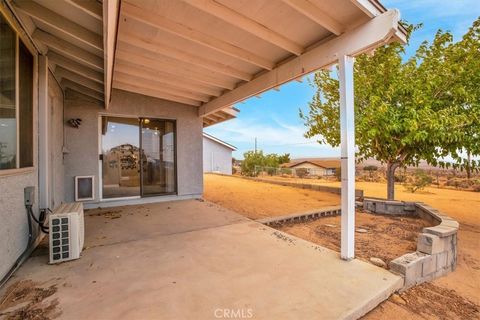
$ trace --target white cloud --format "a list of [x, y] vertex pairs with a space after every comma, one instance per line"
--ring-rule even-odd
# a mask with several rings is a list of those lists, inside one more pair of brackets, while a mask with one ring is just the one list
[[217, 135], [222, 139], [233, 142], [250, 142], [254, 141], [255, 137], [263, 144], [268, 145], [281, 145], [305, 143], [311, 143], [315, 141], [315, 139], [308, 139], [304, 137], [305, 127], [300, 125], [296, 126], [286, 124], [274, 119], [274, 123], [263, 123], [237, 118], [220, 124], [206, 130], [213, 135]]
[[227, 142], [237, 146], [238, 150], [234, 156], [239, 157], [246, 151], [253, 149], [255, 138], [257, 138], [258, 144], [258, 148], [263, 150], [268, 153], [289, 153], [294, 157], [336, 156], [340, 149], [326, 145], [320, 145], [316, 139], [308, 139], [303, 136], [306, 129], [302, 124], [296, 125], [288, 124], [279, 120], [274, 117], [267, 123], [264, 121], [238, 118], [207, 128], [205, 131]]
[[383, 3], [389, 8], [399, 8], [403, 11], [411, 11], [428, 13], [426, 17], [430, 19], [451, 17], [469, 14], [472, 12], [479, 12], [480, 8], [480, 1], [476, 0], [456, 0], [450, 1], [428, 0], [404, 1], [406, 0], [387, 0]]

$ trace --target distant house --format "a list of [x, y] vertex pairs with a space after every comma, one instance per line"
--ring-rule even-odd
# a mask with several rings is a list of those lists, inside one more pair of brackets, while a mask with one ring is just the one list
[[298, 159], [282, 165], [282, 167], [286, 168], [297, 169], [305, 169], [308, 171], [308, 175], [317, 176], [330, 176], [335, 174], [337, 170], [341, 167], [340, 159], [324, 158], [314, 158], [310, 159]]
[[237, 148], [217, 138], [207, 134], [203, 132], [203, 172], [212, 172], [232, 175], [232, 153]]

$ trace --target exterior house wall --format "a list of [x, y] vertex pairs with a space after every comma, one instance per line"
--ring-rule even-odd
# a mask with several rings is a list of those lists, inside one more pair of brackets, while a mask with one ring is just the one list
[[[37, 84], [34, 88], [33, 127], [34, 138], [33, 143], [33, 158], [34, 168], [19, 169], [16, 173], [5, 175], [0, 170], [0, 222], [0, 273], [0, 279], [5, 275], [25, 249], [28, 242], [28, 227], [27, 212], [24, 203], [24, 187], [35, 186], [35, 201], [32, 209], [37, 218], [39, 214], [38, 201], [39, 197], [38, 168], [38, 113]], [[50, 97], [51, 104], [49, 104], [51, 129], [50, 136], [52, 144], [49, 154], [49, 166], [52, 172], [53, 192], [51, 196], [51, 210], [63, 202], [63, 177], [64, 173], [62, 159], [63, 131], [63, 92], [53, 77], [49, 74], [49, 82], [48, 93]], [[41, 235], [38, 225], [33, 220], [34, 239]], [[38, 80], [37, 72], [35, 72], [34, 83]]]
[[64, 175], [63, 152], [64, 137], [63, 102], [63, 92], [51, 73], [49, 73], [48, 82], [49, 88], [48, 92], [49, 94], [48, 107], [50, 111], [50, 121], [51, 125], [49, 129], [49, 138], [50, 142], [49, 149], [49, 162], [51, 178], [50, 208], [53, 209], [64, 202]]
[[225, 146], [206, 137], [203, 137], [203, 172], [216, 172], [231, 175], [232, 173], [232, 149]]
[[327, 174], [327, 170], [326, 169], [315, 165], [310, 163], [302, 163], [297, 165], [292, 167], [292, 168], [296, 169], [300, 169], [300, 168], [304, 169], [308, 169], [312, 171], [315, 175], [325, 175]]
[[67, 92], [66, 99], [65, 120], [76, 118], [83, 119], [78, 129], [65, 125], [66, 139], [66, 147], [68, 152], [65, 156], [65, 168], [64, 195], [67, 202], [74, 201], [74, 177], [80, 175], [95, 175], [95, 199], [89, 204], [98, 204], [99, 200], [101, 171], [99, 167], [99, 120], [101, 115], [137, 117], [145, 117], [176, 120], [177, 164], [177, 184], [178, 196], [198, 196], [202, 194], [203, 190], [202, 157], [202, 120], [198, 115], [198, 111], [196, 107], [173, 102], [115, 89], [112, 94], [112, 99], [107, 110], [98, 102], [70, 91]]
[[[32, 117], [33, 121], [33, 167], [19, 169], [5, 170], [0, 170], [0, 275], [0, 280], [5, 276], [25, 249], [28, 243], [28, 225], [27, 214], [24, 202], [24, 188], [30, 186], [35, 187], [35, 202], [32, 208], [34, 213], [38, 214], [38, 169], [37, 165], [38, 161], [38, 129], [37, 122], [38, 116], [37, 107], [38, 103], [37, 94], [38, 87], [37, 58], [34, 54], [33, 79], [33, 113]], [[0, 14], [4, 15], [18, 33], [20, 38], [30, 50], [33, 50], [32, 46], [24, 36], [17, 31], [21, 29], [19, 25], [15, 23], [15, 20], [1, 4], [0, 9]], [[40, 233], [38, 228], [34, 225], [33, 235], [36, 239]]]

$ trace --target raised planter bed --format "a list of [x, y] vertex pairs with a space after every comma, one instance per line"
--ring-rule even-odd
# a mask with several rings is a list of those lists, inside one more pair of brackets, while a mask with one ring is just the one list
[[406, 254], [391, 261], [389, 266], [391, 271], [402, 275], [405, 279], [403, 290], [421, 283], [435, 279], [455, 270], [457, 262], [457, 234], [459, 226], [458, 222], [428, 205], [421, 203], [394, 201], [389, 201], [378, 199], [368, 198], [363, 200], [363, 209], [371, 213], [399, 215], [416, 215], [436, 225], [431, 227], [424, 228], [422, 233], [418, 236], [416, 252]]

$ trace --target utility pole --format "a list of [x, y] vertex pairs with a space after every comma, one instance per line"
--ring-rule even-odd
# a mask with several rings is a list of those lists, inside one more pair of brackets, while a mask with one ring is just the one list
[[254, 151], [256, 155], [257, 152], [257, 137], [255, 137], [255, 144]]

